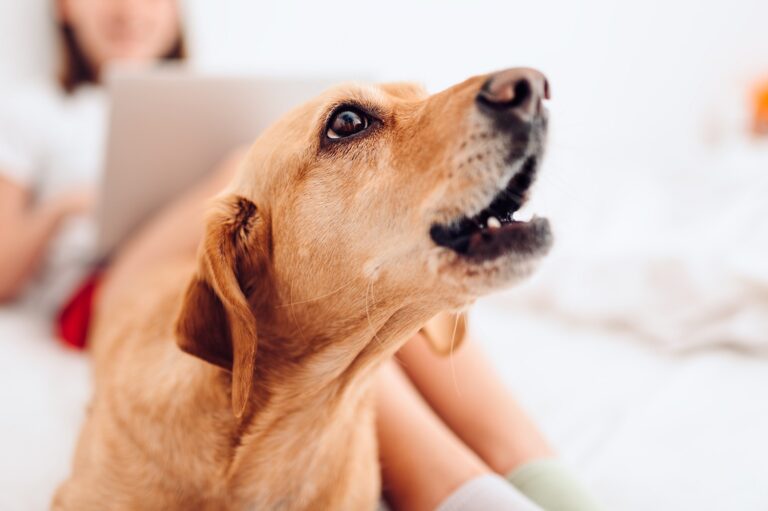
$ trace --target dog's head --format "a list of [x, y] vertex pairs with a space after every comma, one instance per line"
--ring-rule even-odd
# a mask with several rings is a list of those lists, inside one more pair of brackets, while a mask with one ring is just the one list
[[515, 215], [525, 202], [543, 155], [548, 116], [542, 104], [549, 96], [549, 85], [540, 73], [527, 69], [514, 69], [474, 78], [429, 97], [420, 87], [408, 84], [338, 86], [290, 113], [257, 139], [233, 184], [220, 196], [209, 218], [198, 272], [187, 293], [177, 328], [182, 349], [234, 371], [233, 407], [241, 413], [252, 382], [258, 328], [260, 337], [300, 337], [311, 352], [317, 339], [342, 338], [360, 328], [370, 328], [373, 337], [396, 315], [417, 323], [443, 310], [460, 308], [479, 296], [512, 283], [529, 274], [551, 245], [549, 223], [540, 217], [526, 220]]

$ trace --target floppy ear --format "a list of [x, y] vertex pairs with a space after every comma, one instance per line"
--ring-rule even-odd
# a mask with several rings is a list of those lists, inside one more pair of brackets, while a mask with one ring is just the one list
[[420, 331], [432, 347], [433, 351], [441, 355], [447, 355], [456, 350], [462, 343], [466, 337], [467, 327], [467, 320], [465, 312], [457, 313], [449, 313], [445, 312], [437, 315], [430, 320]]
[[198, 269], [187, 289], [176, 324], [177, 343], [183, 351], [224, 368], [232, 372], [232, 408], [236, 417], [242, 417], [252, 389], [257, 344], [257, 330], [256, 319], [240, 283], [252, 278], [266, 259], [262, 225], [255, 205], [247, 199], [234, 195], [218, 199], [217, 207], [209, 214], [204, 239], [198, 253]]

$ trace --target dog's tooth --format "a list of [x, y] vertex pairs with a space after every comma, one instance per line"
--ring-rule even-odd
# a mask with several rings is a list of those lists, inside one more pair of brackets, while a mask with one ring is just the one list
[[500, 228], [502, 224], [501, 224], [500, 220], [493, 216], [490, 216], [487, 220], [486, 224], [488, 228], [492, 229], [496, 229]]
[[523, 209], [513, 212], [513, 220], [520, 222], [529, 222], [534, 216], [530, 208], [521, 208]]

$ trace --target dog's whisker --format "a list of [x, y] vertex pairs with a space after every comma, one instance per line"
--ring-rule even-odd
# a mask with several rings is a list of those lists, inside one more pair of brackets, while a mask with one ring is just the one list
[[455, 344], [455, 338], [457, 331], [460, 314], [456, 314], [455, 317], [453, 331], [452, 333], [449, 351], [449, 358], [451, 370], [452, 378], [455, 390], [458, 396], [460, 397], [461, 393], [456, 375], [454, 359], [453, 357]]
[[[291, 303], [290, 309], [293, 320], [298, 331], [300, 337], [303, 342], [305, 341], [303, 331], [299, 322], [296, 315], [295, 309]], [[291, 281], [291, 285], [289, 287], [289, 300], [293, 301], [292, 300], [293, 288], [293, 281]]]
[[287, 307], [291, 306], [304, 304], [324, 299], [344, 289], [352, 284], [355, 280], [357, 279], [353, 278], [341, 286], [329, 292], [314, 298], [303, 300], [282, 304], [278, 304], [277, 307]]
[[[373, 334], [373, 337], [376, 341], [380, 347], [383, 346], [383, 342], [379, 339], [377, 335], [376, 330], [371, 320], [370, 312], [368, 304], [368, 295], [369, 289], [373, 300], [373, 280], [371, 280], [366, 288], [365, 297], [365, 306], [366, 314], [369, 326]], [[374, 306], [375, 308], [375, 301]]]

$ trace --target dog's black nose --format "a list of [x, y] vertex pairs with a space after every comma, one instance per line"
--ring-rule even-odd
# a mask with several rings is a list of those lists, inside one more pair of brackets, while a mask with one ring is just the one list
[[543, 99], [549, 99], [550, 94], [548, 81], [542, 73], [536, 70], [528, 68], [513, 68], [493, 74], [483, 85], [476, 98], [478, 104], [481, 110], [495, 117], [508, 118], [516, 118], [526, 123], [541, 113]]

